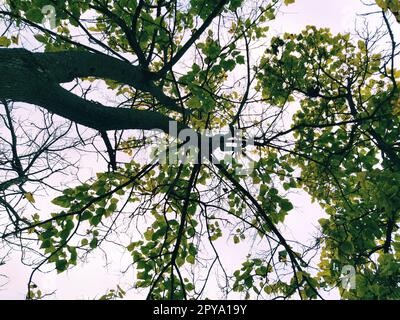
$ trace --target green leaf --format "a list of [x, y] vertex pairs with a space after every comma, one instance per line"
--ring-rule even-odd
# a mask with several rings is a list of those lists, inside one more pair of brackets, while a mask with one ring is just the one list
[[50, 248], [52, 244], [50, 240], [44, 240], [41, 245], [40, 248], [44, 249], [49, 248]]
[[235, 61], [230, 59], [231, 60], [224, 60], [221, 62], [221, 66], [222, 66], [224, 70], [228, 71], [232, 71], [235, 67], [236, 64]]
[[341, 243], [340, 248], [345, 254], [350, 254], [354, 252], [354, 246], [352, 242], [348, 241], [343, 241], [345, 242]]
[[195, 264], [195, 257], [191, 255], [189, 255], [186, 259], [187, 262], [191, 264]]
[[96, 237], [92, 239], [89, 245], [91, 249], [95, 249], [97, 247], [98, 243], [98, 239]]
[[47, 42], [47, 38], [43, 35], [39, 34], [35, 34], [37, 35], [34, 35], [35, 39], [42, 43], [46, 44]]
[[244, 282], [247, 287], [250, 288], [253, 286], [253, 278], [250, 276], [246, 278]]
[[56, 205], [61, 207], [68, 208], [70, 207], [70, 198], [64, 195], [59, 197], [58, 197], [52, 200], [51, 202]]
[[25, 13], [26, 18], [31, 21], [37, 23], [42, 23], [44, 16], [40, 9], [36, 7], [34, 7], [30, 9]]
[[101, 216], [96, 216], [98, 215], [94, 216], [90, 219], [90, 224], [94, 226], [97, 226], [101, 221]]
[[58, 273], [60, 273], [66, 270], [67, 268], [68, 263], [67, 261], [63, 259], [64, 260], [57, 260], [56, 263], [56, 269]]
[[283, 210], [287, 212], [292, 210], [294, 208], [292, 203], [285, 199], [282, 199], [284, 200], [280, 202], [280, 206]]
[[88, 212], [87, 210], [83, 212], [81, 216], [81, 221], [83, 221], [91, 219], [93, 216], [93, 215], [89, 210]]
[[187, 106], [192, 109], [197, 109], [201, 108], [201, 105], [202, 107], [201, 100], [197, 97], [195, 96], [191, 98], [187, 101]]
[[245, 64], [245, 60], [244, 56], [240, 55], [236, 57], [236, 63], [241, 64]]
[[189, 251], [188, 249], [190, 255], [195, 256], [196, 256], [197, 252], [197, 251], [196, 247], [192, 244], [190, 244], [189, 249]]
[[180, 267], [184, 265], [185, 261], [183, 258], [179, 257], [176, 259], [176, 263], [178, 267]]

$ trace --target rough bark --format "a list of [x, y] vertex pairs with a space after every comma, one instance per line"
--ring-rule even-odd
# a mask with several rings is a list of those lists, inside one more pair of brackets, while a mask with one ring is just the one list
[[[174, 100], [168, 97], [158, 88], [153, 84], [147, 75], [138, 68], [123, 61], [104, 55], [77, 51], [67, 52], [41, 53], [33, 53], [23, 49], [0, 49], [0, 99], [4, 99], [38, 105], [53, 113], [82, 125], [101, 131], [133, 129], [141, 129], [145, 130], [158, 129], [168, 132], [169, 121], [174, 120], [158, 112], [143, 110], [116, 108], [105, 106], [99, 103], [83, 99], [61, 87], [59, 83], [71, 82], [74, 78], [91, 76], [99, 78], [111, 79], [120, 83], [129, 85], [139, 90], [149, 92], [164, 105], [171, 110], [178, 111], [182, 110], [177, 106]], [[181, 124], [179, 129], [184, 129]]]

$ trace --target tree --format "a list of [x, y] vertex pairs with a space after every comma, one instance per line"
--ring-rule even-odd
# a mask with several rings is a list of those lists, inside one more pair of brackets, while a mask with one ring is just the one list
[[[0, 97], [3, 106], [0, 168], [3, 181], [0, 185], [1, 235], [4, 257], [10, 250], [22, 250], [39, 257], [32, 262], [33, 271], [28, 286], [27, 299], [44, 297], [34, 282], [35, 273], [50, 265], [60, 273], [73, 267], [93, 250], [98, 250], [114, 236], [130, 252], [136, 273], [135, 287], [147, 289], [147, 299], [201, 299], [213, 273], [218, 271], [223, 294], [238, 292], [248, 298], [323, 299], [323, 292], [338, 288], [342, 297], [348, 299], [395, 299], [400, 297], [400, 236], [398, 230], [400, 207], [400, 118], [398, 80], [400, 73], [395, 67], [398, 47], [392, 21], [399, 9], [399, 1], [377, 1], [373, 14], [381, 16], [382, 26], [373, 32], [367, 28], [352, 36], [310, 26], [300, 33], [273, 37], [266, 46], [268, 25], [282, 4], [279, 0], [259, 2], [232, 0], [209, 1], [89, 0], [72, 1], [8, 0], [0, 11], [5, 28], [0, 43]], [[292, 240], [282, 231], [286, 216], [295, 210], [287, 194], [301, 188], [322, 206], [329, 218], [320, 219], [320, 232], [311, 245]], [[227, 239], [236, 244], [250, 238], [256, 240], [261, 251], [252, 253], [234, 274], [227, 273], [216, 244], [219, 239]], [[82, 183], [78, 181], [77, 171], [84, 163], [70, 161], [70, 154], [89, 152], [90, 148], [107, 160], [108, 168]], [[59, 210], [31, 214], [37, 197], [52, 189], [60, 193], [51, 201]], [[194, 161], [172, 161], [162, 156], [179, 153], [185, 160], [192, 149], [187, 147], [190, 134], [205, 141]], [[342, 287], [343, 270], [354, 268], [356, 288]], [[37, 107], [44, 114], [41, 121], [22, 120], [23, 112]], [[125, 296], [124, 290], [119, 287], [102, 297], [106, 299]], [[112, 92], [115, 102], [103, 101], [92, 93]], [[237, 148], [228, 148], [230, 133], [214, 134], [213, 130], [242, 133], [230, 140]], [[60, 173], [72, 178], [69, 184], [55, 185]], [[219, 158], [217, 149], [228, 150], [233, 157]], [[259, 60], [255, 52], [261, 43], [266, 48]], [[152, 147], [156, 157], [143, 157]], [[135, 240], [123, 241], [122, 233]], [[295, 115], [290, 123], [288, 111]]]

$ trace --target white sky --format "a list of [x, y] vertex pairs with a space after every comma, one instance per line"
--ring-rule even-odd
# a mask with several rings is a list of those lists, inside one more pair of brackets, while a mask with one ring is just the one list
[[[108, 267], [104, 267], [104, 260], [100, 254], [93, 254], [88, 262], [60, 275], [48, 274], [43, 276], [37, 272], [35, 280], [44, 292], [57, 289], [57, 294], [52, 298], [65, 299], [88, 299], [98, 297], [109, 289], [115, 288], [120, 281], [120, 274], [121, 266], [126, 267], [130, 260], [129, 256], [122, 257], [117, 253], [112, 255], [116, 260], [111, 262]], [[330, 27], [334, 33], [339, 32], [354, 31], [354, 22], [356, 14], [366, 10], [359, 0], [297, 0], [295, 4], [282, 8], [282, 12], [271, 26], [273, 33], [279, 34], [284, 32], [299, 33], [306, 25], [315, 25], [319, 27]], [[312, 204], [308, 196], [302, 192], [290, 196], [295, 208], [287, 218], [285, 231], [301, 242], [310, 240], [315, 232], [317, 221], [323, 214], [317, 204]], [[4, 266], [0, 266], [0, 274], [5, 273], [10, 277], [7, 285], [0, 289], [0, 299], [24, 299], [26, 292], [26, 286], [31, 269], [22, 265], [18, 255], [14, 255], [12, 260]], [[236, 245], [224, 243], [224, 259], [231, 262], [235, 270], [240, 260], [248, 253], [248, 244]], [[131, 274], [123, 278], [128, 287]], [[136, 296], [129, 294], [130, 298], [142, 298], [142, 296]]]

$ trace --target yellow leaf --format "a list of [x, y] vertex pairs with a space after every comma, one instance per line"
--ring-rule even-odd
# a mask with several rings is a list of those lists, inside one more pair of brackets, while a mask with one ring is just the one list
[[1, 36], [0, 39], [0, 47], [9, 47], [11, 45], [11, 41], [6, 37], [5, 36]]
[[32, 193], [28, 192], [29, 193], [25, 193], [24, 197], [31, 203], [35, 203], [35, 200]]
[[290, 4], [292, 4], [296, 1], [294, 0], [285, 0], [284, 3], [286, 6]]

